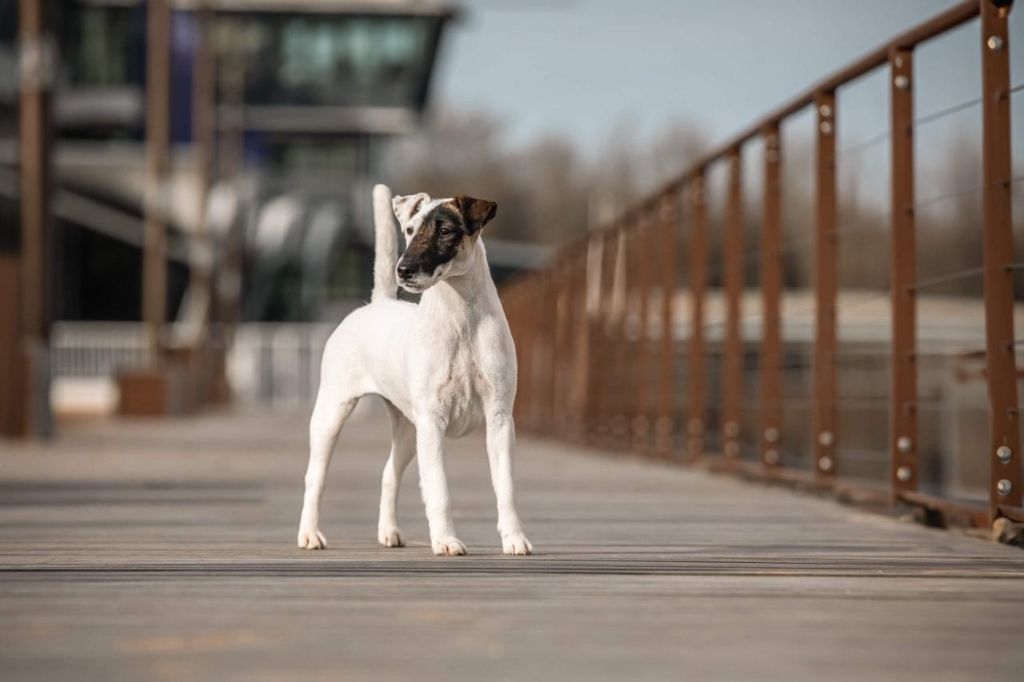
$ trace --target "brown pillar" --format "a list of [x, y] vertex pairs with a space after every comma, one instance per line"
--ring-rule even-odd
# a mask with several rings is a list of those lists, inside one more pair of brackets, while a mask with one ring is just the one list
[[677, 285], [677, 241], [679, 226], [679, 213], [678, 209], [679, 191], [674, 189], [659, 202], [658, 211], [660, 234], [659, 248], [661, 252], [660, 264], [661, 316], [658, 362], [659, 385], [658, 416], [655, 425], [655, 449], [660, 456], [671, 457], [673, 453], [676, 385], [675, 368], [674, 304]]
[[764, 144], [764, 184], [761, 249], [762, 328], [760, 382], [760, 417], [762, 462], [767, 467], [772, 468], [781, 465], [781, 449], [783, 389], [781, 368], [782, 348], [781, 319], [782, 267], [782, 238], [780, 188], [781, 150], [779, 124], [773, 123], [765, 127], [763, 134]]
[[692, 462], [701, 458], [704, 453], [706, 422], [706, 408], [707, 362], [704, 323], [704, 299], [708, 282], [709, 239], [705, 191], [705, 173], [702, 168], [690, 181], [687, 190], [689, 204], [690, 226], [689, 280], [691, 305], [690, 314], [690, 334], [688, 352], [687, 443], [687, 459]]
[[916, 295], [913, 287], [916, 277], [916, 248], [914, 203], [913, 52], [909, 49], [893, 50], [890, 56], [891, 128], [891, 243], [892, 353], [890, 405], [890, 485], [894, 498], [901, 492], [917, 490], [918, 478], [917, 435]]
[[20, 268], [20, 341], [16, 352], [21, 355], [16, 361], [16, 381], [20, 380], [24, 399], [23, 424], [18, 432], [33, 437], [47, 437], [53, 434], [50, 408], [49, 343], [52, 315], [53, 233], [49, 208], [50, 140], [49, 93], [57, 60], [56, 49], [47, 28], [44, 0], [20, 0], [20, 6], [20, 145], [21, 245]]
[[146, 177], [143, 270], [143, 304], [142, 317], [147, 329], [153, 360], [159, 364], [167, 313], [167, 245], [166, 220], [170, 125], [169, 97], [170, 81], [170, 12], [168, 0], [149, 0], [147, 7], [146, 151]]
[[990, 441], [988, 449], [991, 466], [990, 509], [993, 519], [1001, 514], [1000, 507], [1022, 507], [1022, 468], [1015, 358], [1014, 320], [1012, 202], [1011, 113], [1008, 17], [1010, 6], [997, 8], [991, 0], [981, 0], [983, 123], [983, 247], [987, 377], [990, 415]]
[[723, 273], [726, 302], [726, 324], [723, 348], [721, 424], [722, 442], [722, 453], [728, 461], [738, 459], [741, 453], [741, 407], [743, 388], [743, 342], [741, 332], [741, 310], [744, 285], [744, 212], [742, 190], [742, 162], [741, 151], [738, 147], [729, 154], [729, 184], [725, 218], [725, 230], [722, 259], [724, 264]]
[[832, 479], [837, 469], [836, 445], [837, 407], [837, 371], [835, 359], [837, 347], [837, 324], [836, 303], [838, 283], [837, 275], [838, 269], [835, 149], [836, 116], [834, 92], [821, 93], [816, 99], [817, 117], [817, 154], [815, 270], [816, 329], [814, 351], [814, 403], [813, 426], [815, 455], [814, 462], [816, 475], [825, 479]]

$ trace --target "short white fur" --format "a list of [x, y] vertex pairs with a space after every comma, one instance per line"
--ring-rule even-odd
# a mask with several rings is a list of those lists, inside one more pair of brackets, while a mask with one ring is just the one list
[[512, 453], [515, 437], [512, 409], [516, 391], [516, 360], [512, 336], [490, 273], [482, 239], [468, 239], [458, 256], [414, 287], [423, 292], [419, 305], [397, 300], [395, 215], [408, 244], [432, 209], [447, 200], [435, 200], [424, 194], [394, 197], [386, 186], [378, 185], [373, 190], [376, 242], [372, 301], [347, 316], [328, 339], [322, 359], [320, 387], [310, 422], [310, 452], [298, 538], [299, 548], [320, 549], [327, 545], [319, 526], [319, 509], [330, 459], [339, 431], [362, 395], [379, 394], [387, 400], [392, 426], [392, 446], [382, 475], [378, 541], [389, 548], [405, 544], [397, 522], [396, 506], [402, 474], [413, 457], [417, 458], [432, 550], [436, 555], [465, 555], [466, 548], [456, 535], [443, 459], [444, 438], [459, 437], [484, 426], [492, 484], [497, 499], [498, 529], [504, 554], [524, 555], [533, 552], [516, 511], [512, 470]]

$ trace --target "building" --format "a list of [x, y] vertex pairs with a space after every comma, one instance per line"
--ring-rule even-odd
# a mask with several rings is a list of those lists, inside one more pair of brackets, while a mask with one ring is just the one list
[[[242, 252], [244, 317], [251, 319], [310, 319], [329, 294], [358, 294], [367, 280], [366, 195], [381, 148], [393, 137], [415, 131], [428, 107], [431, 78], [446, 25], [453, 16], [451, 7], [413, 0], [362, 2], [335, 0], [210, 0], [200, 7], [200, 2], [171, 2], [170, 160], [168, 213], [168, 308], [171, 321], [187, 315], [189, 275], [194, 255], [190, 238], [202, 220], [212, 220], [223, 236], [237, 230]], [[51, 4], [59, 63], [53, 103], [53, 210], [59, 257], [55, 317], [64, 320], [139, 320], [141, 305], [141, 255], [145, 177], [146, 34], [147, 2], [137, 0], [78, 0]], [[0, 68], [0, 217], [0, 249], [17, 247], [17, 86], [12, 69]], [[195, 130], [200, 8], [209, 13], [213, 77], [214, 161], [212, 202], [204, 203]], [[17, 2], [1, 4], [0, 63], [16, 64]]]

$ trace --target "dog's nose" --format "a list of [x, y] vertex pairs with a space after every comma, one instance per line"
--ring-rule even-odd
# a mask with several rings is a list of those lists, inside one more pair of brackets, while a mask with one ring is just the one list
[[410, 278], [414, 274], [415, 268], [409, 265], [405, 264], [399, 264], [397, 267], [397, 273], [401, 279], [406, 280]]

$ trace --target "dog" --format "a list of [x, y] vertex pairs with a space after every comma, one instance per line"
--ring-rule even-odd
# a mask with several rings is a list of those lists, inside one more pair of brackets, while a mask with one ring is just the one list
[[[326, 547], [326, 540], [319, 527], [319, 506], [337, 434], [362, 396], [375, 393], [386, 400], [392, 423], [392, 447], [382, 475], [378, 541], [387, 548], [405, 545], [395, 517], [400, 481], [405, 468], [416, 455], [432, 550], [435, 555], [465, 555], [467, 547], [458, 539], [452, 519], [449, 491], [443, 464], [443, 440], [460, 437], [484, 426], [491, 478], [497, 501], [498, 529], [504, 554], [528, 555], [533, 547], [524, 534], [514, 500], [512, 460], [515, 433], [512, 410], [516, 392], [517, 369], [514, 343], [488, 265], [480, 230], [496, 216], [496, 203], [464, 196], [435, 199], [424, 193], [393, 197], [390, 188], [379, 184], [372, 189], [375, 230], [374, 283], [370, 303], [347, 315], [330, 337], [323, 352], [320, 386], [309, 425], [310, 451], [297, 546], [312, 550]], [[398, 287], [421, 295], [419, 304], [398, 300]], [[395, 217], [407, 244], [398, 259]]]

